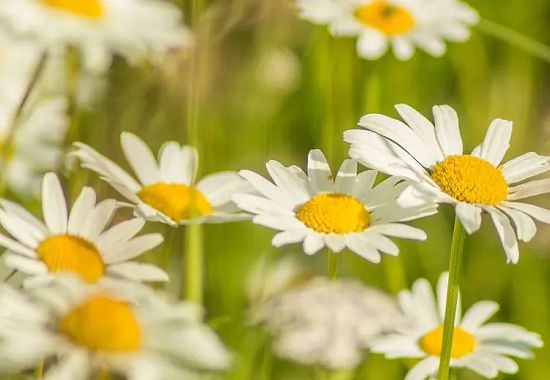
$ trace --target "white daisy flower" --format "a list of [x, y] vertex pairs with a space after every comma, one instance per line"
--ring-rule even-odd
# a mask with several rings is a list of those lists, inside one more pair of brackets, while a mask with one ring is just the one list
[[[491, 301], [482, 301], [475, 304], [461, 317], [460, 302], [455, 324], [450, 366], [458, 368], [467, 368], [486, 378], [495, 378], [499, 372], [510, 374], [518, 372], [518, 364], [508, 357], [532, 358], [531, 347], [541, 347], [543, 343], [539, 335], [528, 331], [516, 325], [501, 323], [485, 323], [499, 310], [499, 305]], [[404, 313], [409, 318], [409, 323], [400, 327], [399, 332], [380, 337], [372, 348], [373, 352], [384, 353], [387, 358], [413, 358], [422, 359], [408, 373], [404, 380], [422, 380], [435, 376], [438, 369], [442, 343], [448, 273], [443, 273], [440, 277], [437, 288], [437, 301], [428, 280], [418, 279], [412, 286], [412, 291], [404, 290], [399, 295], [399, 303]]]
[[324, 278], [315, 278], [302, 286], [292, 289], [268, 299], [260, 308], [256, 323], [262, 323], [273, 336], [273, 349], [278, 356], [309, 365], [319, 365], [332, 369], [350, 369], [355, 367], [363, 360], [365, 351], [380, 335], [394, 330], [404, 319], [393, 298], [378, 290], [365, 286], [358, 281], [342, 280], [331, 281]]
[[49, 280], [59, 273], [69, 272], [76, 274], [86, 281], [92, 283], [99, 281], [106, 277], [120, 277], [137, 281], [168, 281], [166, 273], [152, 264], [134, 262], [130, 260], [159, 245], [163, 240], [160, 234], [148, 234], [135, 237], [144, 224], [143, 220], [139, 218], [119, 223], [105, 231], [115, 212], [117, 205], [115, 200], [106, 200], [96, 204], [96, 195], [93, 189], [87, 187], [83, 189], [69, 213], [59, 178], [53, 173], [49, 173], [44, 176], [42, 193], [42, 207], [45, 224], [18, 204], [0, 198], [0, 223], [11, 236], [0, 235], [0, 245], [8, 249], [3, 256], [7, 265], [32, 277], [25, 283], [29, 286]]
[[357, 37], [357, 51], [360, 56], [367, 59], [377, 59], [384, 55], [390, 46], [398, 59], [407, 60], [414, 54], [415, 46], [434, 56], [442, 56], [445, 51], [445, 40], [456, 41], [466, 41], [470, 36], [469, 27], [477, 23], [478, 19], [477, 13], [463, 2], [456, 0], [442, 0], [438, 1], [428, 0], [296, 0], [302, 18], [317, 24], [326, 25], [333, 36], [350, 36]]
[[121, 145], [127, 160], [138, 178], [139, 183], [116, 164], [100, 154], [92, 148], [82, 143], [76, 143], [77, 151], [73, 154], [80, 158], [84, 167], [96, 172], [123, 196], [136, 206], [135, 210], [137, 215], [151, 221], [157, 221], [173, 225], [195, 223], [221, 223], [248, 219], [249, 215], [241, 212], [230, 199], [233, 194], [251, 190], [249, 184], [233, 172], [221, 172], [207, 176], [196, 182], [195, 179], [198, 161], [196, 150], [190, 146], [183, 146], [173, 141], [165, 143], [160, 150], [158, 163], [148, 146], [134, 134], [123, 132], [121, 136]]
[[[464, 154], [457, 114], [450, 106], [437, 106], [433, 108], [435, 125], [408, 105], [396, 105], [397, 110], [406, 123], [378, 114], [369, 114], [360, 119], [359, 125], [368, 130], [350, 130], [345, 132], [344, 139], [351, 144], [349, 155], [360, 162], [388, 174], [406, 178], [417, 183], [402, 194], [400, 202], [409, 206], [419, 200], [452, 204], [466, 231], [470, 234], [479, 229], [483, 210], [491, 216], [502, 243], [509, 262], [517, 263], [519, 259], [518, 239], [527, 242], [535, 236], [536, 228], [533, 218], [545, 223], [550, 223], [550, 210], [517, 201], [529, 197], [550, 192], [550, 179], [524, 181], [550, 170], [550, 157], [538, 155], [530, 151], [501, 165], [502, 160], [509, 146], [512, 130], [512, 122], [499, 119], [494, 120], [489, 127], [483, 142], [474, 149], [471, 154]], [[510, 218], [517, 228], [514, 232]]]
[[199, 371], [221, 370], [228, 366], [230, 358], [228, 353], [212, 330], [200, 321], [195, 305], [183, 302], [173, 303], [162, 294], [142, 289], [137, 291], [127, 285], [105, 286], [86, 286], [75, 278], [61, 277], [47, 287], [34, 289], [23, 294], [6, 284], [0, 286], [0, 371], [4, 373], [31, 369], [45, 363], [44, 380], [80, 380], [116, 377], [122, 376], [131, 380], [200, 379]]
[[276, 161], [269, 161], [266, 166], [274, 184], [254, 172], [244, 170], [239, 173], [261, 194], [237, 194], [233, 198], [239, 207], [255, 215], [253, 222], [280, 231], [273, 239], [272, 244], [277, 247], [289, 244], [303, 242], [303, 251], [311, 256], [325, 246], [334, 252], [340, 252], [346, 247], [371, 262], [378, 263], [381, 259], [380, 252], [397, 256], [399, 249], [387, 236], [407, 239], [424, 240], [427, 236], [422, 230], [400, 223], [434, 213], [435, 209], [431, 205], [414, 207], [406, 209], [399, 207], [395, 200], [407, 184], [394, 176], [374, 187], [377, 171], [367, 171], [357, 174], [357, 163], [353, 160], [344, 161], [335, 180], [324, 155], [320, 150], [313, 150], [309, 152], [307, 176], [300, 168], [294, 166], [286, 167]]
[[77, 47], [83, 54], [85, 62], [104, 61], [113, 54], [120, 54], [131, 60], [139, 59], [175, 48], [180, 48], [189, 42], [189, 34], [183, 26], [181, 13], [177, 7], [165, 1], [137, 0], [2, 0], [0, 4], [0, 19], [8, 28], [21, 35], [30, 36], [46, 47], [69, 46]]

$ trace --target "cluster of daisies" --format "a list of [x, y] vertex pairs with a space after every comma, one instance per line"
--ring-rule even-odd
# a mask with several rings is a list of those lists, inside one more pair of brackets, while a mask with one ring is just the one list
[[[550, 224], [550, 211], [520, 200], [550, 191], [550, 181], [532, 178], [550, 170], [550, 158], [529, 152], [502, 164], [511, 136], [513, 123], [499, 119], [492, 122], [482, 143], [465, 155], [456, 112], [449, 106], [435, 106], [433, 122], [407, 105], [396, 106], [402, 121], [378, 114], [365, 115], [358, 124], [363, 128], [346, 131], [344, 139], [350, 145], [349, 156], [334, 175], [321, 150], [310, 150], [306, 170], [271, 160], [266, 165], [271, 180], [249, 170], [216, 173], [196, 179], [198, 160], [196, 149], [170, 140], [161, 147], [157, 157], [139, 136], [126, 132], [121, 135], [121, 147], [134, 176], [84, 142], [75, 143], [69, 154], [119, 193], [121, 199], [98, 199], [94, 189], [85, 186], [71, 206], [67, 201], [60, 178], [55, 173], [65, 155], [61, 148], [68, 127], [67, 104], [74, 101], [74, 88], [58, 91], [55, 60], [77, 54], [85, 70], [106, 70], [115, 54], [133, 63], [146, 59], [154, 61], [173, 49], [181, 49], [191, 41], [177, 8], [165, 2], [149, 0], [2, 0], [0, 7], [0, 30], [11, 37], [0, 39], [1, 48], [10, 53], [0, 55], [0, 135], [0, 160], [10, 187], [30, 187], [21, 178], [38, 179], [41, 195], [42, 219], [10, 199], [0, 198], [0, 246], [4, 247], [3, 262], [22, 283], [6, 280], [0, 287], [0, 372], [18, 372], [36, 369], [46, 380], [121, 377], [132, 379], [164, 379], [199, 378], [229, 368], [232, 355], [206, 323], [200, 305], [176, 299], [145, 284], [170, 281], [165, 270], [136, 259], [164, 242], [160, 233], [139, 234], [148, 221], [176, 227], [192, 224], [249, 220], [277, 231], [271, 243], [276, 247], [299, 243], [308, 256], [325, 249], [334, 255], [348, 249], [371, 263], [380, 263], [383, 254], [399, 255], [394, 238], [424, 241], [428, 235], [408, 222], [436, 214], [440, 203], [452, 203], [460, 221], [470, 235], [479, 229], [484, 212], [492, 218], [508, 261], [519, 262], [518, 240], [530, 241], [536, 233], [535, 220]], [[358, 366], [364, 350], [383, 353], [389, 358], [407, 358], [419, 360], [408, 372], [406, 380], [431, 379], [438, 370], [443, 336], [443, 312], [446, 302], [447, 275], [442, 273], [435, 296], [427, 280], [417, 280], [411, 289], [400, 292], [397, 305], [391, 297], [352, 281], [311, 280], [303, 288], [277, 289], [280, 283], [255, 295], [264, 300], [253, 316], [275, 335], [274, 352], [307, 364], [321, 364], [332, 369]], [[360, 56], [377, 59], [391, 44], [398, 59], [409, 59], [416, 45], [436, 56], [444, 53], [444, 40], [464, 40], [478, 15], [457, 0], [298, 0], [303, 17], [328, 26], [333, 35], [357, 36]], [[455, 324], [450, 366], [468, 368], [487, 378], [519, 371], [513, 357], [526, 358], [543, 343], [538, 335], [511, 324], [486, 323], [499, 308], [494, 302], [485, 301], [474, 304]], [[131, 219], [120, 217], [126, 209], [134, 210]], [[350, 320], [349, 315], [363, 315], [363, 319]], [[377, 182], [378, 171], [388, 176]], [[260, 282], [270, 279], [260, 274]]]

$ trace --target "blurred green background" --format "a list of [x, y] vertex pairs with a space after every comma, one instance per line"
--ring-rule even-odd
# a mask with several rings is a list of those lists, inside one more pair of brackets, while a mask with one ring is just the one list
[[[431, 118], [431, 105], [450, 104], [459, 112], [465, 148], [470, 149], [481, 140], [490, 121], [497, 117], [514, 120], [513, 144], [506, 158], [531, 150], [550, 155], [550, 82], [550, 63], [535, 58], [475, 28], [469, 42], [448, 45], [448, 54], [438, 59], [418, 51], [412, 60], [402, 63], [389, 54], [379, 61], [369, 62], [356, 57], [353, 39], [333, 39], [325, 29], [299, 19], [291, 1], [271, 0], [223, 0], [203, 2], [197, 24], [196, 56], [173, 57], [163, 70], [150, 67], [130, 67], [122, 60], [116, 60], [103, 98], [92, 108], [79, 111], [74, 138], [84, 141], [117, 162], [126, 164], [117, 139], [121, 131], [134, 131], [156, 150], [165, 140], [194, 141], [200, 149], [200, 174], [246, 168], [265, 174], [264, 163], [270, 159], [304, 167], [309, 149], [320, 147], [327, 153], [334, 170], [347, 155], [341, 132], [354, 126], [359, 117], [368, 112], [381, 112], [395, 117], [394, 104], [407, 102]], [[264, 333], [247, 325], [246, 276], [260, 257], [298, 256], [303, 266], [313, 273], [325, 274], [326, 255], [304, 256], [298, 246], [277, 249], [270, 246], [272, 231], [247, 222], [204, 227], [206, 259], [206, 306], [208, 320], [237, 356], [228, 379], [310, 379], [313, 373], [306, 368], [271, 356]], [[496, 300], [502, 307], [495, 320], [516, 323], [541, 334], [548, 345], [536, 351], [536, 360], [520, 362], [519, 375], [498, 377], [504, 379], [549, 380], [550, 374], [550, 228], [539, 224], [538, 236], [528, 245], [522, 243], [520, 264], [508, 266], [490, 220], [485, 220], [481, 231], [467, 238], [462, 285], [464, 308], [481, 299]], [[448, 206], [442, 206], [439, 214], [415, 224], [428, 231], [427, 243], [400, 242], [400, 258], [384, 257], [381, 265], [374, 265], [347, 252], [339, 256], [339, 276], [358, 278], [366, 283], [392, 291], [424, 276], [433, 283], [447, 267], [453, 216]], [[549, 44], [550, 1], [544, 0], [511, 0], [491, 1], [473, 0], [469, 2], [485, 18], [521, 32]], [[355, 374], [357, 379], [403, 379], [406, 368], [402, 361], [389, 361], [372, 354]], [[171, 230], [158, 224], [148, 227], [169, 234], [165, 246], [148, 257], [153, 260], [163, 257], [169, 261], [176, 279], [171, 289], [180, 289], [178, 275], [181, 264], [183, 229]], [[87, 171], [79, 170], [67, 177], [74, 197], [82, 184], [91, 184], [104, 196], [115, 196], [111, 189]], [[189, 94], [196, 98], [196, 137], [190, 129]], [[406, 284], [390, 276], [398, 268], [404, 271]], [[480, 379], [470, 372], [460, 372], [459, 379]]]

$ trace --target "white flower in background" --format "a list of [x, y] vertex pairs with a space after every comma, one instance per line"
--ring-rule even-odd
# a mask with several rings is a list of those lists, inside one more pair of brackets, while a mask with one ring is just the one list
[[199, 379], [202, 371], [225, 369], [229, 364], [230, 356], [214, 332], [199, 320], [195, 305], [183, 302], [173, 303], [164, 294], [156, 293], [148, 289], [134, 288], [128, 283], [100, 287], [96, 286], [86, 286], [75, 278], [63, 276], [45, 288], [36, 288], [23, 294], [6, 284], [0, 285], [0, 366], [1, 373], [32, 369], [45, 363], [44, 380], [79, 380], [107, 378], [121, 376], [130, 380]]
[[183, 146], [173, 141], [165, 143], [160, 150], [158, 163], [148, 146], [136, 136], [125, 131], [121, 136], [121, 145], [127, 160], [138, 178], [139, 183], [116, 164], [90, 147], [82, 143], [75, 144], [78, 149], [74, 153], [82, 162], [82, 166], [96, 172], [123, 196], [136, 206], [135, 210], [137, 215], [148, 220], [157, 221], [173, 225], [195, 223], [219, 223], [249, 219], [248, 214], [242, 213], [231, 200], [232, 194], [250, 191], [248, 183], [233, 172], [222, 172], [206, 176], [195, 183], [198, 160], [196, 150], [190, 146]]
[[309, 365], [317, 364], [332, 369], [348, 369], [356, 367], [363, 359], [365, 351], [376, 338], [389, 331], [393, 331], [404, 319], [394, 299], [382, 292], [365, 286], [356, 281], [346, 280], [331, 281], [324, 278], [317, 278], [302, 286], [280, 294], [269, 299], [261, 308], [256, 322], [264, 324], [267, 330], [272, 334], [274, 339], [273, 345], [274, 352], [279, 356]]
[[166, 1], [139, 0], [3, 0], [0, 3], [0, 21], [17, 34], [28, 36], [47, 47], [73, 46], [79, 49], [88, 65], [109, 61], [112, 54], [120, 54], [132, 61], [164, 53], [171, 49], [181, 48], [189, 43], [190, 38], [189, 33], [183, 26], [181, 12], [176, 6]]
[[436, 211], [433, 205], [412, 207], [407, 209], [402, 208], [396, 203], [396, 199], [404, 188], [408, 185], [395, 176], [374, 187], [377, 171], [367, 171], [357, 174], [357, 163], [353, 160], [344, 161], [335, 180], [322, 151], [313, 149], [309, 154], [307, 175], [299, 168], [295, 166], [286, 167], [276, 161], [269, 161], [266, 166], [274, 183], [251, 171], [243, 170], [239, 173], [261, 194], [237, 194], [233, 198], [239, 207], [255, 215], [253, 222], [280, 231], [273, 239], [272, 244], [278, 247], [283, 245], [302, 242], [304, 253], [312, 255], [325, 246], [334, 252], [339, 252], [347, 247], [362, 257], [377, 264], [381, 259], [380, 252], [397, 256], [399, 249], [387, 236], [409, 239], [424, 240], [427, 235], [421, 230], [399, 222], [410, 220], [431, 214]]
[[[528, 358], [532, 357], [531, 348], [543, 346], [540, 336], [515, 325], [502, 323], [485, 323], [499, 310], [499, 305], [491, 301], [482, 301], [475, 304], [461, 317], [460, 303], [457, 311], [451, 355], [451, 367], [467, 368], [486, 378], [495, 378], [499, 372], [510, 374], [518, 372], [518, 364], [508, 357]], [[439, 356], [441, 352], [448, 275], [444, 272], [440, 277], [437, 287], [437, 301], [428, 280], [423, 279], [417, 280], [412, 287], [412, 291], [404, 290], [399, 295], [399, 304], [410, 322], [399, 327], [399, 332], [381, 337], [372, 347], [373, 352], [384, 353], [387, 358], [413, 358], [422, 359], [408, 373], [405, 380], [423, 380], [435, 375], [439, 366]]]
[[441, 56], [446, 51], [445, 40], [454, 41], [466, 41], [470, 35], [469, 27], [477, 23], [478, 19], [477, 13], [462, 1], [454, 0], [296, 0], [302, 18], [306, 19], [316, 24], [327, 25], [332, 35], [337, 36], [350, 36], [357, 37], [357, 51], [360, 56], [367, 59], [377, 59], [384, 55], [390, 46], [398, 59], [407, 60], [414, 54], [415, 46], [434, 56]]
[[87, 282], [93, 283], [101, 280], [105, 277], [118, 277], [138, 281], [168, 281], [166, 273], [154, 265], [129, 261], [158, 245], [163, 241], [161, 234], [148, 234], [135, 237], [144, 224], [143, 220], [139, 218], [122, 222], [104, 231], [111, 220], [117, 206], [115, 200], [106, 200], [96, 204], [96, 195], [92, 188], [84, 188], [78, 197], [69, 213], [61, 185], [57, 176], [53, 173], [47, 173], [43, 179], [42, 202], [43, 213], [45, 224], [19, 205], [4, 199], [0, 200], [0, 224], [12, 237], [0, 235], [0, 245], [8, 250], [3, 256], [7, 266], [18, 270], [32, 277], [25, 282], [29, 286], [45, 283], [60, 273], [70, 272], [76, 274]]
[[[345, 132], [344, 139], [351, 144], [349, 155], [360, 162], [388, 174], [408, 179], [417, 183], [402, 194], [400, 203], [409, 206], [419, 202], [449, 203], [455, 205], [455, 211], [467, 232], [471, 234], [480, 228], [482, 211], [488, 213], [492, 218], [509, 262], [517, 263], [519, 259], [518, 239], [527, 242], [534, 237], [537, 228], [532, 218], [550, 224], [550, 210], [517, 201], [529, 197], [550, 192], [550, 179], [524, 181], [550, 170], [550, 157], [528, 152], [501, 165], [503, 158], [508, 149], [512, 131], [512, 123], [501, 119], [493, 120], [482, 143], [472, 150], [472, 154], [464, 154], [457, 113], [450, 106], [437, 106], [433, 108], [435, 125], [408, 105], [396, 105], [397, 109], [405, 123], [380, 114], [370, 114], [363, 117], [358, 124], [367, 130], [350, 130]], [[517, 228], [514, 232], [510, 218]]]

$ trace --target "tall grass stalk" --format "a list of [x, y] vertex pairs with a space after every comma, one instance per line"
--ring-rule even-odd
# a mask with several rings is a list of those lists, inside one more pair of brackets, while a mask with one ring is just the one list
[[465, 231], [459, 219], [455, 216], [453, 236], [452, 240], [449, 267], [449, 276], [448, 281], [443, 336], [438, 375], [437, 380], [449, 380], [449, 370], [455, 323], [458, 299], [459, 282], [461, 271], [463, 251], [465, 236]]

